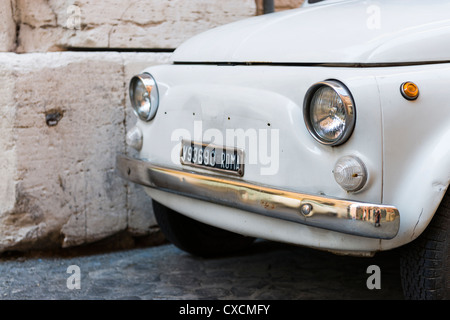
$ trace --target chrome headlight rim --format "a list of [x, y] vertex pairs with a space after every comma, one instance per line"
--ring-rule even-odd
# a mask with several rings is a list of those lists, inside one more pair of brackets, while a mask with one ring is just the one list
[[[343, 144], [349, 139], [353, 132], [356, 121], [356, 110], [354, 101], [349, 89], [340, 81], [332, 79], [328, 79], [314, 84], [310, 87], [306, 93], [303, 106], [303, 111], [304, 121], [307, 129], [314, 139], [322, 144], [330, 146], [337, 146]], [[325, 86], [331, 88], [339, 97], [344, 105], [345, 115], [345, 127], [342, 133], [339, 137], [333, 140], [329, 140], [325, 139], [318, 134], [311, 123], [311, 103], [315, 94], [320, 88]]]
[[[133, 76], [130, 81], [129, 88], [129, 94], [132, 108], [136, 116], [140, 119], [144, 121], [148, 121], [152, 120], [155, 116], [159, 105], [159, 91], [155, 78], [149, 73], [146, 72]], [[148, 112], [140, 112], [139, 107], [135, 103], [135, 90], [137, 81], [140, 81], [144, 86], [148, 94], [150, 106]]]

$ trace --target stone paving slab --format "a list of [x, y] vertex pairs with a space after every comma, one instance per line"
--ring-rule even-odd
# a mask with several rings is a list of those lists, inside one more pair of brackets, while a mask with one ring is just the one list
[[[207, 259], [190, 256], [169, 244], [154, 247], [133, 249], [106, 253], [53, 255], [0, 257], [0, 298], [4, 300], [48, 300], [52, 299], [65, 300], [69, 299], [106, 300], [124, 299], [137, 300], [141, 299], [156, 300], [297, 300], [363, 300], [370, 299], [391, 300], [403, 299], [400, 281], [397, 251], [379, 253], [374, 258], [361, 258], [338, 256], [330, 253], [276, 243], [260, 241], [247, 251], [235, 256]], [[381, 271], [381, 289], [368, 290], [366, 283], [369, 276], [366, 269], [371, 265], [378, 265]], [[69, 289], [67, 283], [72, 287], [76, 284], [74, 271], [67, 273], [69, 266], [79, 266], [80, 289]]]

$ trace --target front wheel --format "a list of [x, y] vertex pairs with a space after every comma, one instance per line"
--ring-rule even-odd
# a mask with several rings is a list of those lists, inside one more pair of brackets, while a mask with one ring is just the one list
[[414, 241], [403, 249], [400, 261], [401, 271], [401, 277], [405, 298], [416, 300], [435, 300], [450, 299], [450, 189], [444, 197], [435, 215], [426, 230]]
[[153, 207], [156, 220], [163, 233], [168, 240], [179, 248], [194, 255], [205, 257], [217, 256], [226, 254], [230, 254], [249, 247], [253, 243], [254, 238], [244, 236], [204, 224], [181, 214], [153, 200]]

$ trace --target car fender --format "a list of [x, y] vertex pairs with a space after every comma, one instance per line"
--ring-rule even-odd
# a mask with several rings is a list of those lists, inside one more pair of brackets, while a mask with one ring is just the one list
[[[431, 220], [441, 201], [450, 183], [450, 103], [445, 97], [445, 85], [450, 79], [450, 64], [436, 64], [402, 68], [391, 68], [390, 75], [376, 78], [378, 79], [383, 116], [383, 202], [395, 205], [401, 213], [401, 224], [399, 233], [397, 237], [403, 244], [415, 239], [424, 231]], [[400, 92], [400, 86], [403, 81], [413, 81], [418, 85], [420, 93], [416, 101], [409, 101], [403, 98]]]

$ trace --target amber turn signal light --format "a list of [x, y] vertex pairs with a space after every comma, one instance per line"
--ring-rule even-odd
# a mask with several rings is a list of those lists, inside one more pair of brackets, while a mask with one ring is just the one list
[[401, 86], [400, 90], [404, 98], [408, 99], [409, 100], [416, 100], [419, 95], [419, 89], [417, 85], [415, 83], [411, 82], [407, 81], [409, 82], [404, 82]]

